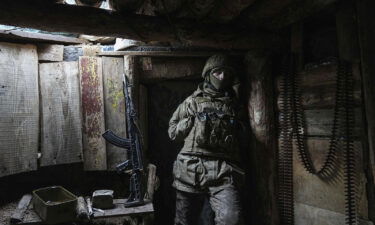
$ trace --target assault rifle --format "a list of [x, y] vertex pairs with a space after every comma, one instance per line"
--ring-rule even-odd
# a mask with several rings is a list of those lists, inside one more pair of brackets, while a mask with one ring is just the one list
[[128, 88], [130, 86], [127, 79], [123, 73], [123, 92], [125, 99], [126, 114], [125, 115], [126, 118], [128, 138], [122, 138], [114, 134], [111, 130], [107, 130], [102, 136], [110, 143], [118, 147], [126, 149], [127, 153], [128, 159], [116, 166], [117, 173], [123, 173], [124, 171], [131, 170], [130, 187], [130, 194], [125, 204], [125, 207], [129, 207], [143, 205], [144, 203], [142, 192], [141, 173], [143, 169], [141, 146], [141, 136], [140, 131], [137, 124], [137, 114], [134, 108], [134, 105], [129, 95]]

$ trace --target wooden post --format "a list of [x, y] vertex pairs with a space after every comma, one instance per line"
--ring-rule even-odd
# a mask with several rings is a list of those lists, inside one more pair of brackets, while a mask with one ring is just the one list
[[252, 193], [254, 198], [254, 214], [252, 216], [256, 224], [266, 224], [268, 225], [279, 224], [277, 204], [277, 186], [276, 182], [277, 172], [277, 166], [276, 133], [274, 107], [273, 78], [271, 72], [271, 62], [270, 58], [267, 54], [255, 52], [249, 52], [245, 58], [245, 64], [249, 85], [248, 111], [250, 120], [251, 132], [251, 147], [250, 149], [252, 157], [251, 169], [254, 177], [255, 193]]
[[139, 98], [139, 85], [138, 66], [138, 57], [125, 55], [124, 58], [124, 71], [125, 75], [128, 79], [131, 86], [130, 97], [132, 98], [134, 105], [136, 111], [138, 112]]
[[369, 160], [368, 161], [366, 171], [368, 182], [367, 182], [369, 206], [369, 217], [373, 222], [375, 219], [375, 206], [374, 201], [375, 197], [374, 195], [375, 189], [374, 185], [375, 167], [375, 91], [374, 87], [375, 81], [375, 42], [374, 44], [375, 36], [375, 16], [374, 12], [375, 8], [375, 1], [371, 0], [357, 0], [357, 12], [360, 49], [360, 53], [362, 70], [362, 87], [364, 99], [364, 104], [365, 112], [368, 142], [367, 143], [368, 155]]

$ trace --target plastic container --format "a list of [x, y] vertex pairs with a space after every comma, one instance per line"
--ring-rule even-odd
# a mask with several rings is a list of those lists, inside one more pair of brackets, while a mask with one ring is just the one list
[[60, 223], [75, 221], [76, 215], [77, 197], [73, 194], [64, 188], [60, 186], [53, 186], [51, 187], [41, 188], [33, 191], [33, 201], [34, 209], [43, 221], [48, 224], [53, 224]]

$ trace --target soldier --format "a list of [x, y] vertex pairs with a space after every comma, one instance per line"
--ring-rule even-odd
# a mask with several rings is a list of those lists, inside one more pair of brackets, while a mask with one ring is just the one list
[[215, 214], [215, 225], [240, 225], [241, 209], [237, 183], [238, 173], [243, 175], [243, 171], [238, 167], [241, 136], [245, 133], [244, 126], [240, 118], [244, 118], [238, 99], [236, 92], [239, 82], [235, 68], [229, 58], [224, 55], [214, 55], [208, 59], [203, 70], [202, 75], [204, 82], [200, 84], [195, 92], [180, 104], [170, 120], [168, 133], [171, 140], [184, 140], [184, 145], [178, 155], [173, 167], [174, 180], [173, 185], [177, 190], [176, 212], [175, 225], [196, 225], [200, 208], [196, 207], [196, 203], [202, 200], [202, 196], [208, 196], [211, 207]]

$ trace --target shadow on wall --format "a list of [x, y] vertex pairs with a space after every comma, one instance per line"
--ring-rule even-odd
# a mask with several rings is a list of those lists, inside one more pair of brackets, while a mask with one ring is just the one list
[[[155, 224], [161, 224], [170, 225], [174, 224], [175, 206], [176, 197], [175, 190], [172, 186], [173, 178], [172, 171], [173, 167], [173, 163], [183, 143], [176, 143], [171, 141], [168, 136], [168, 126], [169, 120], [179, 104], [195, 91], [200, 81], [183, 81], [166, 81], [151, 85], [148, 87], [149, 93], [149, 131], [150, 161], [157, 166], [157, 174], [160, 180], [160, 186], [154, 197], [155, 217]], [[202, 214], [200, 223], [196, 225], [209, 225], [213, 224], [213, 213], [206, 200]]]

